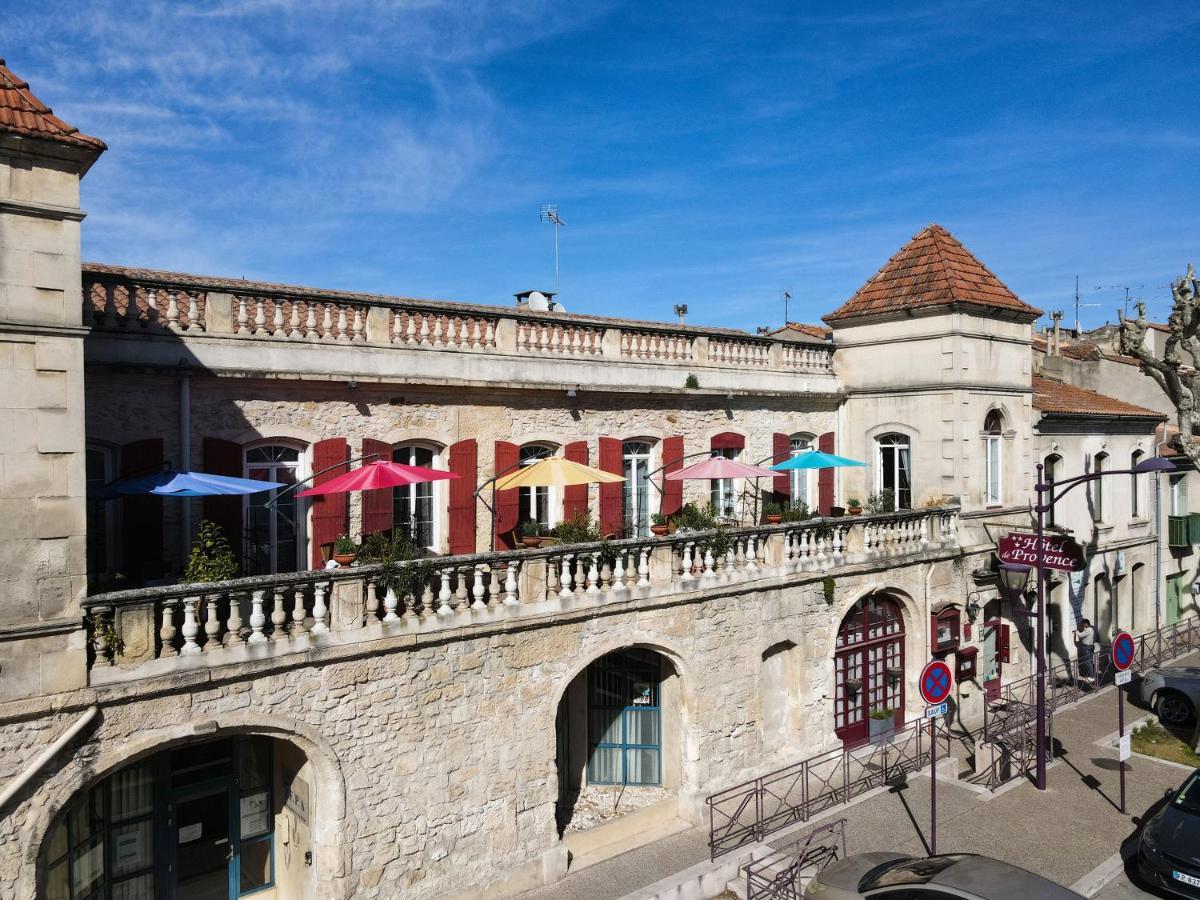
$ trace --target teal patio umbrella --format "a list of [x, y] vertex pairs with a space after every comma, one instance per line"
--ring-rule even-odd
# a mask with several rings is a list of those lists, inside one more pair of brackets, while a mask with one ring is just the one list
[[839, 467], [867, 467], [867, 463], [820, 451], [810, 450], [798, 454], [770, 467], [773, 471], [786, 471], [802, 469], [821, 469]]

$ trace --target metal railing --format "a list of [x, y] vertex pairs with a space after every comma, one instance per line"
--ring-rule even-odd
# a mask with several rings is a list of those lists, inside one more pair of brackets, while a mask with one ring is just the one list
[[[905, 723], [890, 742], [837, 748], [708, 796], [710, 836], [709, 843], [711, 859], [763, 839], [770, 834], [843, 804], [875, 788], [895, 782], [899, 777], [930, 764], [928, 719], [923, 717]], [[936, 736], [941, 758], [949, 757], [951, 743], [963, 737], [937, 725]]]
[[804, 889], [814, 876], [833, 862], [846, 857], [845, 818], [818, 827], [791, 841], [772, 853], [745, 866], [747, 900], [802, 900]]

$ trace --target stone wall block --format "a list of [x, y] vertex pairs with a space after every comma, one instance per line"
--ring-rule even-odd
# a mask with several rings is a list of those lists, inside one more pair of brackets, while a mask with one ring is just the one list
[[363, 627], [365, 611], [364, 581], [346, 579], [334, 582], [329, 604], [331, 612], [331, 630], [336, 631], [346, 631]]
[[204, 321], [205, 319], [205, 332], [212, 334], [233, 334], [233, 295], [226, 293], [209, 291], [206, 296]]
[[497, 351], [503, 353], [515, 353], [517, 349], [517, 324], [515, 319], [509, 318], [500, 318], [497, 322], [495, 337]]
[[48, 539], [64, 538], [84, 533], [85, 523], [85, 512], [83, 504], [73, 499], [62, 497], [42, 497], [35, 500], [33, 505], [34, 517], [34, 536], [43, 540]]
[[[83, 422], [68, 409], [37, 409], [34, 415], [34, 424], [36, 432], [37, 450], [42, 453], [72, 453], [82, 449], [84, 441], [83, 436]], [[62, 485], [59, 490], [65, 490], [66, 485]]]
[[391, 307], [373, 306], [368, 308], [366, 323], [366, 333], [367, 341], [372, 343], [387, 344], [391, 339], [390, 321], [391, 317]]
[[545, 598], [547, 578], [547, 561], [545, 557], [535, 557], [522, 561], [518, 579], [518, 597], [522, 603], [537, 602]]
[[662, 541], [652, 547], [649, 561], [650, 571], [650, 580], [652, 585], [669, 585], [673, 579], [674, 555], [671, 542]]
[[115, 628], [124, 645], [123, 653], [115, 656], [115, 663], [122, 668], [132, 668], [155, 657], [157, 626], [157, 616], [155, 603], [117, 608], [115, 616]]

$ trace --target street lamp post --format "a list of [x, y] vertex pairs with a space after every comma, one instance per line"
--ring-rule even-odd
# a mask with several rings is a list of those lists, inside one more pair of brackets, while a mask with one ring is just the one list
[[[1175, 470], [1175, 465], [1163, 457], [1152, 457], [1129, 469], [1095, 472], [1046, 484], [1043, 479], [1043, 465], [1038, 463], [1035, 488], [1037, 500], [1034, 510], [1036, 517], [1037, 622], [1035, 644], [1036, 666], [1036, 754], [1035, 785], [1038, 790], [1045, 790], [1047, 761], [1046, 756], [1047, 717], [1046, 712], [1046, 644], [1045, 626], [1046, 604], [1044, 537], [1045, 516], [1065, 494], [1079, 485], [1110, 475], [1132, 475]], [[1029, 566], [1005, 563], [1000, 566], [1000, 579], [1011, 603], [1018, 603], [1031, 571]]]

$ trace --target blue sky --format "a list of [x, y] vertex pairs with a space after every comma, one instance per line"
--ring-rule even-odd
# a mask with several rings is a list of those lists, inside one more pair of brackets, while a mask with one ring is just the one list
[[537, 221], [539, 204], [556, 201], [567, 224], [562, 234], [562, 297], [571, 311], [671, 319], [673, 303], [688, 303], [692, 322], [747, 328], [782, 323], [781, 290], [791, 291], [793, 320], [814, 321], [840, 304], [905, 241], [931, 220], [950, 228], [1024, 299], [1045, 309], [1069, 307], [1078, 273], [1089, 324], [1113, 318], [1126, 283], [1163, 316], [1170, 283], [1198, 253], [1194, 211], [1200, 172], [1193, 43], [1200, 5], [1178, 2], [1059, 4], [1008, 2], [851, 3], [441, 2], [434, 0], [203, 0], [191, 3], [132, 0], [32, 4], [0, 0], [0, 53], [60, 115], [111, 146], [84, 182], [84, 251], [89, 260], [351, 289], [502, 304], [518, 289], [553, 286], [553, 229]]

